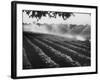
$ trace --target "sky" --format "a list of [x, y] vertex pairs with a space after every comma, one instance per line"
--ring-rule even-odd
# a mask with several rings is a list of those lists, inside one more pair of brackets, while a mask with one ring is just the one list
[[[79, 24], [77, 25], [81, 24], [86, 25], [84, 24], [89, 24], [90, 26], [91, 22], [91, 16], [88, 14], [86, 14], [82, 13], [84, 14], [80, 13], [82, 14], [78, 13], [74, 13], [75, 16], [73, 16], [73, 15], [68, 18], [67, 20], [63, 20], [61, 17], [57, 16], [57, 18], [51, 18], [47, 16], [46, 17], [42, 17], [38, 22], [38, 23], [45, 24], [43, 23], [52, 24], [60, 24], [58, 23], [64, 24], [62, 23], [67, 24], [65, 23], [72, 24]], [[24, 11], [23, 16], [23, 22], [26, 23], [30, 23], [37, 22], [37, 20], [36, 18], [29, 18], [29, 17]]]

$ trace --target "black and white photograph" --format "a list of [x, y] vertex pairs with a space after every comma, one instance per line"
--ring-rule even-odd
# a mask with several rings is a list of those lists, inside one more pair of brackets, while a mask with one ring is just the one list
[[[97, 7], [95, 6], [90, 6], [82, 5], [84, 6], [78, 5], [73, 5], [53, 4], [40, 3], [24, 2], [13, 2], [12, 14], [13, 14], [12, 22], [13, 32], [13, 38], [17, 39], [14, 41], [13, 39], [13, 43], [15, 42], [16, 44], [14, 49], [13, 47], [12, 60], [13, 58], [12, 65], [12, 75], [14, 78], [19, 77], [38, 77], [45, 76], [43, 77], [50, 76], [57, 76], [64, 75], [83, 74], [87, 74], [96, 73], [97, 71], [97, 66], [96, 68], [97, 63], [96, 38], [97, 33], [96, 32], [97, 28], [96, 21], [97, 13], [96, 15]], [[14, 28], [15, 25], [15, 30]]]
[[82, 13], [68, 12], [64, 12], [46, 11], [41, 11], [27, 10], [23, 10], [23, 49], [23, 69], [35, 69], [40, 68], [38, 69], [45, 68], [51, 68], [70, 67], [78, 67], [87, 66], [91, 66], [91, 27], [91, 14], [89, 13]]

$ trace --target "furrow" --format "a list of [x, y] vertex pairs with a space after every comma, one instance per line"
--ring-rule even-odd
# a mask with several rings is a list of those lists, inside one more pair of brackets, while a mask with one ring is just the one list
[[24, 46], [29, 60], [30, 60], [32, 67], [33, 68], [48, 68], [59, 67], [59, 64], [56, 63], [49, 57], [37, 46], [31, 42], [28, 38], [24, 37]]
[[77, 61], [83, 66], [90, 66], [90, 57], [88, 57], [77, 52], [67, 47], [65, 47], [56, 43], [53, 42], [45, 39], [42, 39], [40, 40], [51, 46], [57, 50], [67, 55], [72, 57], [73, 60]]
[[41, 48], [50, 58], [51, 56], [51, 59], [55, 61], [57, 63], [62, 67], [68, 67], [81, 66], [79, 62], [73, 60], [70, 56], [66, 55], [55, 49], [41, 41], [35, 38], [29, 37], [30, 39], [34, 44], [39, 46], [39, 48]]

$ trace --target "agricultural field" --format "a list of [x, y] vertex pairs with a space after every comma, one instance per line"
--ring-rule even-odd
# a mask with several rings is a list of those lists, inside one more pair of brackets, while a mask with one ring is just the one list
[[90, 50], [91, 52], [90, 43], [91, 45], [90, 41], [85, 41], [73, 40], [65, 38], [60, 36], [48, 34], [38, 33], [27, 32], [23, 32], [23, 69], [36, 69], [49, 68], [53, 68], [70, 67], [76, 67], [91, 66], [91, 54]]

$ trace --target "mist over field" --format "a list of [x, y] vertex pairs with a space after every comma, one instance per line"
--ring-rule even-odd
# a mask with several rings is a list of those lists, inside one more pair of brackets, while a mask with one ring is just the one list
[[41, 33], [52, 34], [61, 36], [77, 40], [81, 40], [82, 41], [86, 40], [90, 40], [90, 36], [91, 24], [90, 26], [91, 22], [91, 16], [88, 14], [84, 14], [74, 13], [74, 17], [72, 14], [67, 20], [64, 20], [60, 17], [57, 16], [56, 18], [49, 18], [48, 16], [44, 17], [43, 16], [40, 20], [36, 21], [38, 20], [34, 17], [34, 18], [28, 16], [24, 11], [23, 13], [23, 27], [24, 31], [34, 32]]
[[27, 25], [23, 24], [24, 30], [25, 31], [33, 32], [40, 33], [52, 34], [61, 36], [73, 39], [83, 40], [83, 41], [87, 39], [90, 40], [90, 25], [79, 25], [65, 24], [31, 24]]

